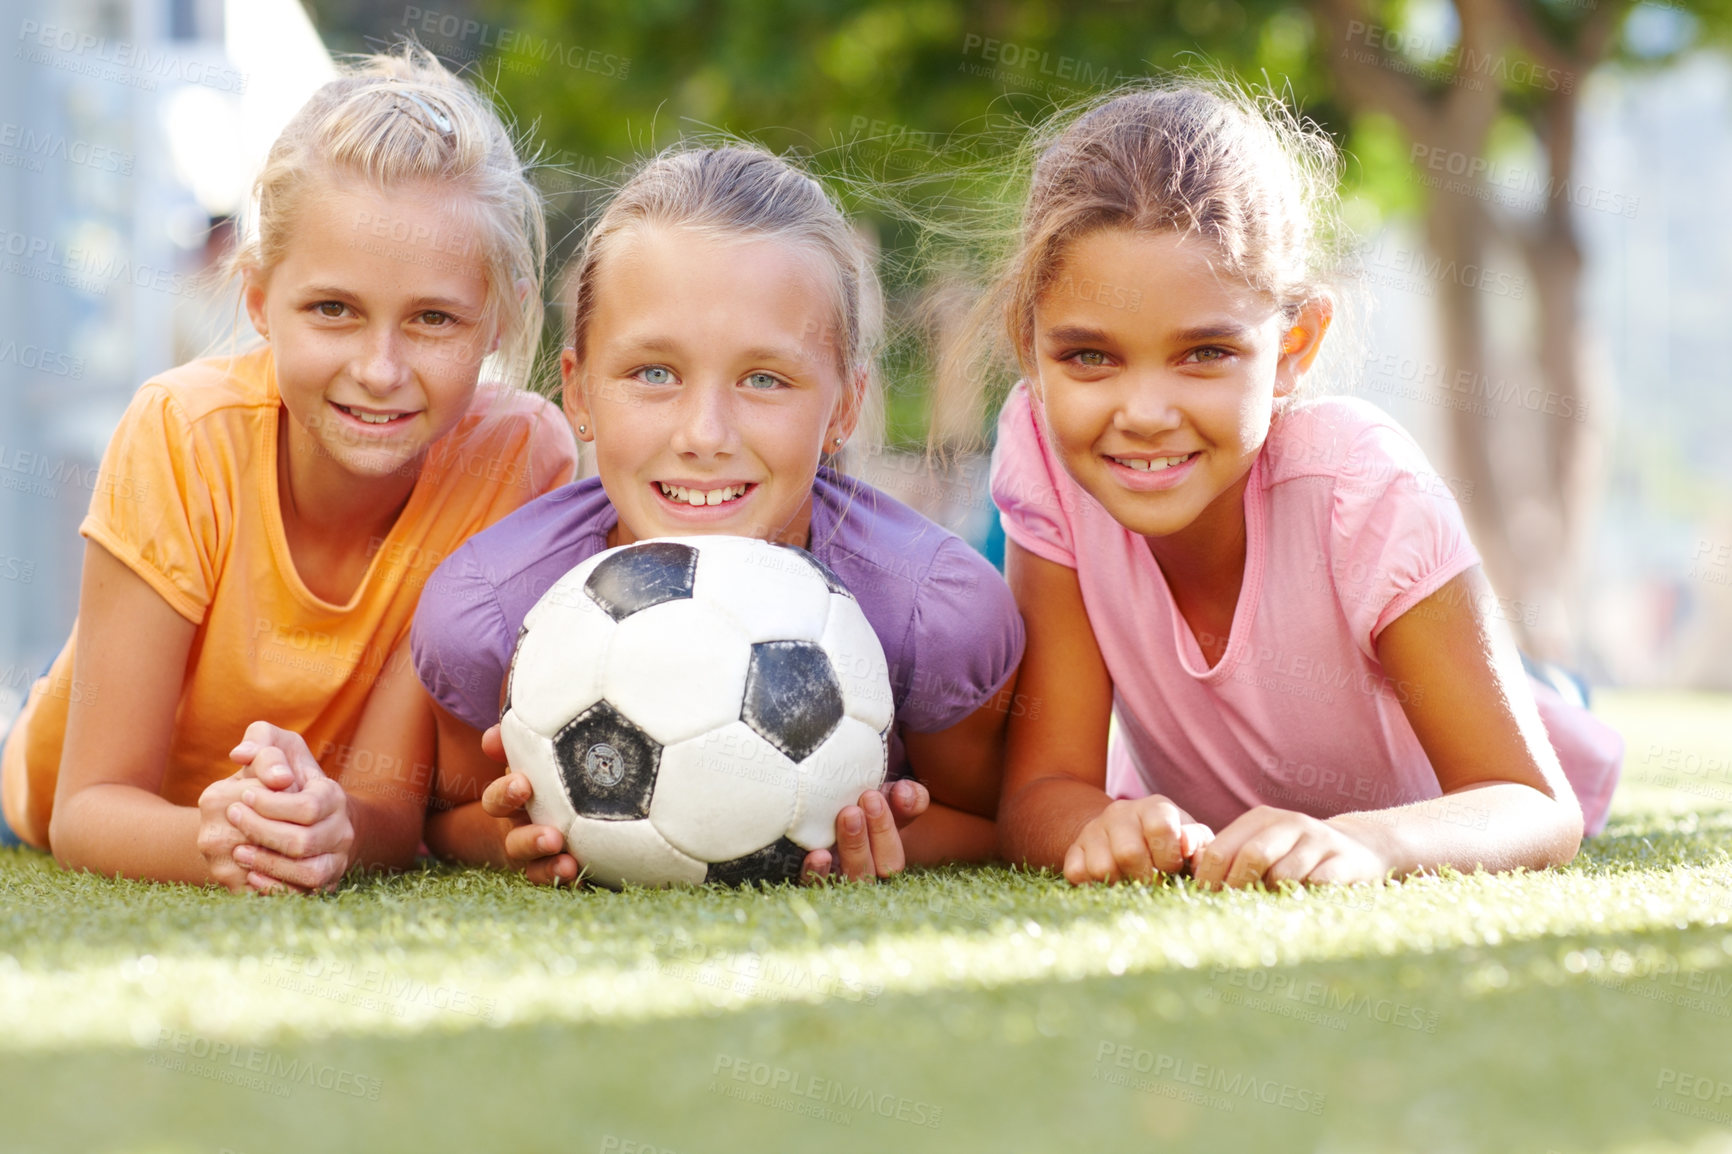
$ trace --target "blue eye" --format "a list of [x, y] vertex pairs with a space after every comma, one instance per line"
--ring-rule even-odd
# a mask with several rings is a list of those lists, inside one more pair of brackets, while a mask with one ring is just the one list
[[755, 372], [747, 375], [745, 382], [748, 387], [755, 390], [766, 390], [778, 387], [783, 383], [780, 378], [766, 372]]
[[673, 383], [674, 379], [673, 373], [666, 366], [652, 365], [639, 370], [636, 375], [646, 383], [657, 385]]

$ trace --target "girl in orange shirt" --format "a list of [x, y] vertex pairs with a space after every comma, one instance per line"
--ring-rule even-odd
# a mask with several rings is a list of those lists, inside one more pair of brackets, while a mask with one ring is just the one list
[[425, 578], [466, 537], [573, 475], [576, 449], [558, 410], [522, 389], [478, 385], [484, 359], [496, 353], [505, 379], [524, 380], [541, 327], [542, 214], [507, 131], [488, 101], [418, 49], [370, 59], [318, 91], [277, 138], [255, 187], [257, 222], [235, 256], [245, 307], [265, 346], [176, 368], [141, 387], [110, 444], [82, 534], [88, 539], [74, 636], [33, 690], [2, 754], [5, 820], [24, 842], [50, 849], [64, 866], [159, 880], [220, 883], [232, 890], [328, 889], [354, 864], [406, 865], [419, 845], [432, 759], [432, 717], [407, 658], [408, 627]]

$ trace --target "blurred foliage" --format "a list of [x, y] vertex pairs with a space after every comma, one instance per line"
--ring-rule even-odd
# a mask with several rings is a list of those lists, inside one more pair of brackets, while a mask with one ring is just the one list
[[[416, 7], [374, 0], [304, 0], [335, 51], [375, 50], [409, 35], [491, 86], [542, 152], [556, 271], [566, 264], [587, 221], [623, 168], [682, 137], [733, 133], [798, 156], [826, 181], [882, 246], [892, 316], [908, 324], [918, 293], [915, 256], [923, 235], [953, 207], [979, 250], [1009, 218], [1011, 157], [1031, 124], [1128, 79], [1189, 71], [1235, 76], [1280, 93], [1344, 144], [1348, 223], [1365, 233], [1389, 217], [1423, 213], [1426, 189], [1411, 178], [1408, 141], [1392, 119], [1375, 111], [1352, 117], [1336, 97], [1330, 58], [1344, 46], [1321, 42], [1314, 13], [1333, 0], [636, 0], [437, 0]], [[1611, 59], [1628, 66], [1663, 66], [1696, 44], [1724, 42], [1732, 25], [1732, 0], [1670, 0], [1629, 10], [1628, 0], [1517, 0], [1566, 53], [1597, 18], [1625, 22]], [[1435, 101], [1448, 99], [1456, 12], [1448, 0], [1364, 0], [1367, 25], [1397, 32], [1402, 66]], [[925, 430], [925, 355], [917, 342], [888, 356], [891, 441], [918, 440]], [[1507, 83], [1505, 124], [1497, 137], [1513, 150], [1525, 147], [1536, 87]]]

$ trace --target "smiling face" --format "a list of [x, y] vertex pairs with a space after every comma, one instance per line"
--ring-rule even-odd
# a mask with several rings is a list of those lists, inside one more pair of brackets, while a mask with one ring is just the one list
[[613, 545], [651, 537], [723, 532], [806, 545], [810, 523], [812, 484], [822, 453], [850, 434], [857, 410], [858, 388], [845, 386], [834, 343], [825, 339], [836, 323], [833, 292], [812, 255], [777, 239], [710, 237], [689, 229], [639, 226], [617, 236], [597, 271], [582, 363], [570, 348], [561, 356], [567, 413], [582, 439], [594, 442], [600, 480], [620, 518]]
[[1327, 304], [1309, 306], [1293, 321], [1267, 297], [1214, 271], [1215, 253], [1206, 242], [1172, 232], [1145, 233], [1110, 227], [1088, 233], [1068, 245], [1048, 287], [1035, 303], [1031, 357], [1055, 449], [1070, 474], [1124, 526], [1151, 539], [1159, 554], [1163, 538], [1178, 546], [1231, 540], [1241, 531], [1244, 482], [1269, 431], [1275, 396], [1290, 392], [1315, 355], [1327, 318]]
[[297, 482], [334, 485], [411, 483], [421, 457], [468, 409], [483, 358], [496, 342], [488, 312], [488, 282], [474, 227], [445, 190], [408, 188], [387, 192], [329, 186], [310, 198], [279, 263], [266, 274], [247, 274], [243, 297], [255, 328], [270, 341], [284, 408], [290, 467]]

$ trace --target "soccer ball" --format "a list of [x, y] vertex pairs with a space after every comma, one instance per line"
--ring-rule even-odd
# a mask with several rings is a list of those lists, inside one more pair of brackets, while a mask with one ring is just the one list
[[611, 886], [797, 879], [807, 850], [832, 846], [837, 813], [884, 780], [893, 705], [884, 650], [858, 603], [829, 569], [803, 550], [746, 538], [707, 536], [650, 540], [601, 552], [567, 572], [528, 612], [512, 658], [501, 730], [509, 764], [532, 782], [531, 819], [561, 829], [589, 879]]

